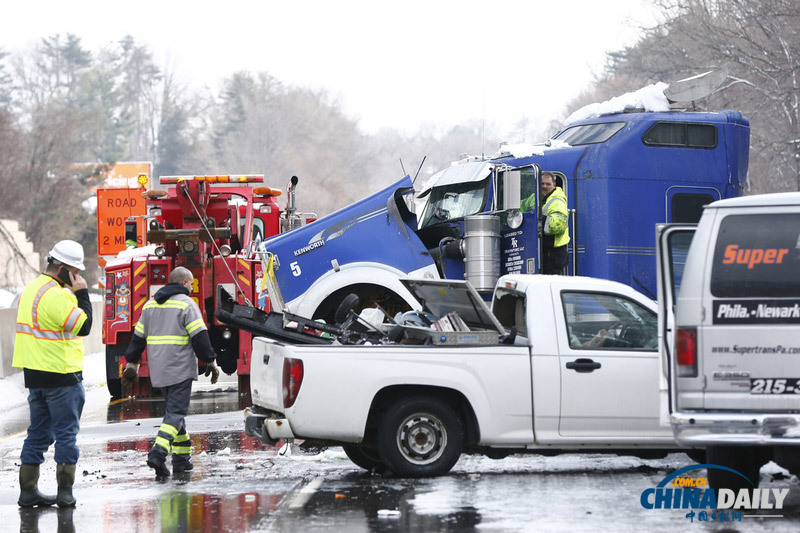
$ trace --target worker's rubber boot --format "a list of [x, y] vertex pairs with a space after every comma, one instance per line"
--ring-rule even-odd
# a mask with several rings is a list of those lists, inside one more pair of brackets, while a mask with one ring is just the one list
[[20, 495], [18, 502], [19, 507], [50, 506], [56, 503], [56, 497], [42, 494], [38, 489], [39, 469], [39, 465], [21, 464], [19, 473]]
[[189, 471], [193, 470], [194, 467], [189, 458], [189, 454], [173, 454], [172, 459], [173, 473], [177, 475]]
[[159, 453], [159, 450], [163, 449], [158, 446], [154, 446], [148, 454], [147, 465], [155, 470], [155, 474], [157, 479], [161, 478], [162, 479], [170, 476], [170, 471], [166, 465], [165, 458], [166, 460], [166, 453]]
[[72, 492], [75, 476], [76, 464], [57, 464], [56, 474], [58, 487], [57, 496], [57, 503], [59, 507], [75, 507], [76, 501]]

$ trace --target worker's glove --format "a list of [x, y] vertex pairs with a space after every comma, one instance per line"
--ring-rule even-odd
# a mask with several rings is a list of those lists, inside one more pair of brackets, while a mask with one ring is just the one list
[[123, 389], [132, 388], [134, 384], [138, 383], [138, 372], [139, 364], [129, 362], [124, 370], [122, 374], [121, 382]]
[[544, 223], [544, 217], [539, 217], [538, 220], [538, 233], [541, 235], [543, 233]]
[[218, 380], [220, 374], [220, 370], [215, 361], [210, 361], [212, 362], [206, 363], [206, 367], [204, 375], [205, 377], [211, 376], [210, 383], [215, 385]]

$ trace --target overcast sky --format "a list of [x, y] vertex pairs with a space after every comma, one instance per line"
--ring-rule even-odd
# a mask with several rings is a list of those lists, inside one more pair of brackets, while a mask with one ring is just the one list
[[386, 126], [414, 134], [421, 126], [449, 127], [471, 119], [484, 119], [503, 135], [523, 116], [538, 124], [570, 113], [565, 104], [589, 85], [593, 75], [601, 71], [605, 52], [635, 43], [641, 26], [652, 24], [656, 16], [646, 0], [482, 0], [291, 0], [287, 1], [249, 0], [138, 0], [123, 2], [104, 0], [32, 0], [5, 3], [0, 18], [0, 46], [8, 53], [27, 49], [47, 35], [74, 33], [91, 52], [128, 34], [152, 50], [160, 65], [174, 69], [190, 86], [218, 88], [220, 80], [238, 70], [265, 71], [287, 84], [326, 90], [367, 133]]

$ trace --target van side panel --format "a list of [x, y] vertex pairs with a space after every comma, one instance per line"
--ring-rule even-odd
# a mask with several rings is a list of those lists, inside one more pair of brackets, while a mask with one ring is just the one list
[[706, 209], [691, 245], [676, 307], [675, 330], [696, 328], [697, 377], [680, 377], [674, 359], [671, 365], [674, 376], [676, 408], [672, 415], [673, 428], [680, 444], [718, 446], [753, 444], [761, 446], [800, 445], [800, 274], [800, 193], [784, 193], [716, 202]]

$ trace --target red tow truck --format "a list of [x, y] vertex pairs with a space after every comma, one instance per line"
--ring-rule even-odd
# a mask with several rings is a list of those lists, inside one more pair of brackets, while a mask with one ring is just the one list
[[[281, 190], [263, 186], [263, 175], [222, 175], [217, 176], [166, 176], [159, 179], [161, 187], [140, 191], [146, 205], [146, 236], [126, 235], [128, 241], [144, 244], [121, 251], [105, 264], [105, 302], [103, 311], [102, 334], [105, 346], [108, 390], [113, 397], [122, 397], [121, 372], [125, 365], [124, 354], [145, 302], [166, 284], [173, 268], [183, 266], [192, 271], [195, 281], [190, 296], [198, 303], [209, 330], [211, 342], [217, 354], [217, 361], [224, 373], [238, 375], [240, 392], [248, 392], [252, 335], [219, 322], [213, 315], [223, 290], [237, 302], [269, 311], [269, 301], [263, 281], [263, 267], [255, 252], [257, 246], [263, 239], [314, 220], [315, 216], [298, 213], [294, 204], [294, 190], [298, 180], [293, 176], [289, 186], [289, 199], [283, 211], [276, 202]], [[145, 352], [139, 372], [140, 380], [131, 393], [138, 396], [150, 396], [152, 392]], [[127, 226], [129, 233], [142, 225], [132, 219]]]

